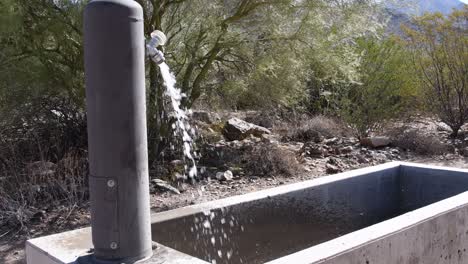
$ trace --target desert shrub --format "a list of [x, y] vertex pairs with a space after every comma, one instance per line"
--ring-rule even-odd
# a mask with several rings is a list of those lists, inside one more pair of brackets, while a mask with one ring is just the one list
[[281, 175], [288, 176], [292, 176], [300, 172], [300, 167], [293, 152], [285, 150], [273, 145], [264, 143], [254, 147], [251, 152], [245, 153], [243, 159], [245, 163], [243, 165], [245, 171], [250, 175], [265, 176], [276, 176]]
[[276, 123], [280, 122], [280, 117], [275, 110], [270, 110], [268, 109], [263, 111], [251, 113], [246, 115], [245, 121], [260, 126], [267, 128], [272, 128]]
[[396, 129], [398, 130], [393, 131], [392, 142], [393, 145], [402, 149], [411, 151], [418, 154], [423, 155], [440, 155], [447, 152], [449, 150], [448, 146], [439, 141], [435, 136], [427, 134], [422, 133], [416, 129], [406, 130], [400, 130]]
[[426, 14], [421, 17], [415, 18], [410, 27], [404, 27], [406, 37], [407, 45], [411, 52], [415, 67], [421, 80], [423, 93], [425, 96], [426, 105], [433, 113], [437, 114], [440, 119], [452, 129], [452, 137], [456, 137], [460, 129], [468, 120], [468, 86], [467, 69], [468, 53], [466, 52], [468, 48], [468, 41], [466, 37], [468, 32], [468, 7], [466, 6], [462, 9], [453, 11], [453, 13], [447, 16], [440, 13], [430, 14]]
[[344, 136], [349, 134], [348, 129], [336, 119], [321, 115], [310, 118], [303, 117], [291, 122], [279, 125], [275, 129], [283, 138], [283, 140], [292, 141], [298, 141], [302, 142], [315, 141], [319, 138], [324, 137], [328, 138]]
[[38, 161], [26, 164], [18, 164], [23, 161], [11, 157], [4, 165], [4, 169], [0, 175], [0, 227], [7, 225], [11, 227], [16, 226], [24, 226], [37, 212], [42, 210], [61, 207], [67, 210], [71, 210], [82, 205], [88, 201], [88, 184], [87, 180], [88, 172], [88, 167], [87, 160], [84, 152], [70, 152], [56, 163], [45, 161]]
[[343, 118], [353, 129], [357, 137], [366, 137], [372, 132], [378, 129], [389, 120], [398, 116], [401, 111], [415, 92], [413, 80], [407, 59], [404, 49], [394, 39], [381, 40], [370, 38], [364, 38], [357, 41], [357, 48], [362, 55], [359, 70], [360, 77], [359, 82], [351, 84], [345, 90], [340, 102], [340, 113]]

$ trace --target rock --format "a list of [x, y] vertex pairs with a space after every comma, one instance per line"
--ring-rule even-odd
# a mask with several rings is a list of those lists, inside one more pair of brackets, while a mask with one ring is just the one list
[[332, 157], [328, 159], [327, 164], [329, 164], [339, 166], [340, 164], [340, 162], [335, 158]]
[[436, 122], [437, 131], [444, 132], [450, 132], [452, 131], [450, 127], [446, 124], [442, 122], [438, 122], [437, 124]]
[[466, 149], [465, 147], [462, 151], [462, 155], [465, 157], [468, 157], [468, 146]]
[[327, 174], [332, 174], [341, 172], [341, 169], [338, 167], [334, 165], [330, 164], [326, 164], [326, 170]]
[[400, 154], [400, 150], [398, 149], [394, 149], [390, 150], [390, 153], [394, 155], [399, 155]]
[[295, 140], [299, 140], [304, 142], [308, 142], [310, 141], [316, 143], [320, 143], [324, 141], [325, 139], [325, 137], [318, 131], [312, 129], [308, 129], [299, 133]]
[[42, 210], [41, 210], [37, 212], [32, 216], [31, 221], [38, 222], [43, 221], [46, 217], [46, 211]]
[[176, 188], [167, 183], [167, 182], [160, 179], [154, 179], [150, 182], [157, 188], [165, 191], [169, 191], [172, 192], [176, 194], [180, 194], [180, 191]]
[[335, 137], [327, 139], [326, 139], [324, 143], [327, 145], [335, 145], [339, 143], [339, 139]]
[[238, 140], [242, 140], [247, 138], [251, 136], [260, 137], [265, 134], [271, 134], [271, 131], [263, 127], [259, 126], [249, 123], [237, 118], [232, 118], [227, 121], [225, 125], [223, 130], [223, 134], [227, 139], [231, 141]]
[[233, 178], [233, 173], [229, 170], [228, 170], [224, 172], [219, 172], [216, 174], [216, 178], [221, 181], [231, 181]]
[[308, 156], [314, 158], [322, 158], [328, 154], [328, 152], [325, 148], [318, 144], [310, 143], [311, 142], [304, 144], [300, 151], [303, 155]]
[[169, 163], [173, 166], [184, 166], [184, 162], [181, 160], [173, 160]]
[[178, 172], [175, 172], [173, 175], [173, 180], [178, 181], [182, 181], [186, 179], [187, 177], [182, 174]]
[[391, 144], [391, 142], [390, 138], [386, 137], [370, 137], [368, 138], [364, 138], [360, 140], [361, 145], [367, 147], [376, 148], [385, 147]]
[[359, 140], [355, 137], [350, 137], [348, 138], [344, 138], [343, 141], [344, 143], [351, 144], [358, 144], [359, 142]]
[[369, 160], [367, 158], [360, 154], [356, 155], [356, 156], [358, 163], [362, 164], [369, 163]]
[[352, 152], [353, 152], [354, 148], [352, 146], [348, 146], [346, 147], [340, 148], [339, 151], [341, 154], [348, 154]]
[[261, 141], [264, 143], [271, 144], [273, 141], [268, 134], [263, 134], [261, 137]]
[[373, 155], [373, 159], [378, 161], [380, 162], [384, 162], [388, 160], [388, 158], [385, 154], [381, 153], [375, 153], [377, 154]]

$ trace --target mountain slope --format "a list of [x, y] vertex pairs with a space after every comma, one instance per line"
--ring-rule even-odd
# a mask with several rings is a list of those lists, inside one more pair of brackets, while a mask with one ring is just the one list
[[389, 16], [390, 19], [388, 25], [387, 31], [399, 35], [402, 33], [400, 28], [401, 24], [407, 24], [411, 23], [411, 17], [415, 15], [421, 15], [428, 12], [431, 13], [436, 12], [440, 12], [446, 15], [451, 13], [455, 9], [459, 9], [463, 8], [465, 4], [458, 0], [398, 0], [400, 4], [395, 4], [394, 1], [389, 1], [383, 2], [385, 11]]
[[465, 4], [458, 0], [420, 0], [419, 6], [419, 10], [418, 11], [423, 13], [426, 12], [440, 12], [446, 14], [447, 14], [451, 13], [454, 8], [457, 9], [464, 7], [462, 6]]
[[421, 15], [427, 12], [433, 13], [434, 12], [440, 12], [444, 14], [450, 14], [454, 8], [457, 9], [463, 8], [465, 4], [459, 0], [410, 0], [400, 1], [402, 0], [396, 2], [400, 3], [398, 4], [392, 3], [388, 3], [392, 1], [388, 1], [386, 4], [388, 8], [393, 10], [395, 13], [399, 13], [411, 15]]

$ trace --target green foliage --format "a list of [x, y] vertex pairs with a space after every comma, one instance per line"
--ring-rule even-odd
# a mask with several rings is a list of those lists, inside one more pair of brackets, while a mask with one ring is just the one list
[[[0, 0], [2, 22], [0, 28], [0, 80], [0, 129], [2, 145], [12, 141], [16, 144], [13, 149], [19, 146], [26, 146], [16, 155], [22, 155], [27, 160], [36, 160], [40, 159], [57, 160], [64, 156], [72, 148], [84, 148], [86, 144], [86, 130], [84, 114], [84, 98], [81, 32], [81, 15], [83, 3], [74, 1], [45, 1], [39, 0], [21, 1]], [[9, 156], [8, 152], [2, 150], [0, 154]]]
[[380, 40], [375, 38], [362, 38], [357, 41], [357, 46], [358, 52], [362, 54], [360, 65], [357, 69], [360, 75], [359, 82], [350, 85], [342, 99], [342, 104], [341, 113], [344, 118], [354, 129], [359, 137], [369, 136], [368, 134], [390, 119], [398, 116], [403, 107], [405, 107], [411, 97], [415, 95], [416, 91], [410, 66], [407, 60], [408, 56], [405, 51], [395, 40], [391, 39]]
[[[164, 31], [169, 38], [165, 50], [166, 57], [177, 77], [179, 86], [187, 96], [183, 103], [189, 108], [194, 102], [203, 101], [210, 105], [225, 108], [261, 108], [279, 106], [295, 107], [314, 98], [310, 96], [311, 84], [319, 84], [319, 90], [341, 91], [344, 86], [356, 80], [359, 56], [354, 47], [354, 39], [358, 36], [375, 34], [383, 25], [374, 17], [378, 11], [372, 1], [343, 1], [308, 0], [304, 1], [282, 0], [273, 1], [255, 0], [216, 1], [206, 0], [195, 1], [183, 0], [139, 0], [145, 15], [145, 33], [148, 37], [155, 28]], [[85, 135], [81, 135], [78, 140], [69, 140], [78, 136], [85, 128], [82, 48], [82, 11], [86, 1], [64, 0], [0, 0], [1, 7], [0, 40], [0, 64], [3, 68], [0, 72], [0, 123], [11, 131], [31, 130], [40, 126], [45, 138], [40, 141], [68, 142], [66, 146], [85, 147]], [[150, 156], [153, 161], [168, 147], [171, 136], [171, 121], [166, 110], [167, 99], [155, 64], [148, 62], [148, 113]], [[64, 154], [62, 149], [51, 155], [57, 158]]]
[[432, 110], [445, 123], [450, 126], [453, 132], [452, 136], [457, 136], [458, 132], [461, 127], [468, 119], [468, 8], [466, 4], [463, 10], [454, 11], [451, 15], [445, 16], [439, 13], [425, 15], [415, 19], [413, 28], [405, 27], [404, 30], [407, 36], [407, 44], [412, 53], [413, 63], [423, 84], [423, 88], [428, 108]]
[[[244, 76], [235, 76], [236, 81], [229, 82], [228, 85], [237, 84], [238, 88], [236, 89], [238, 94], [236, 100], [233, 104], [236, 108], [251, 109], [268, 108], [275, 107], [280, 105], [291, 106], [295, 105], [306, 96], [304, 86], [308, 71], [304, 60], [295, 54], [288, 53], [289, 46], [283, 46], [280, 48], [275, 48], [259, 56], [253, 60], [253, 64], [252, 71]], [[223, 97], [229, 101], [229, 95]]]

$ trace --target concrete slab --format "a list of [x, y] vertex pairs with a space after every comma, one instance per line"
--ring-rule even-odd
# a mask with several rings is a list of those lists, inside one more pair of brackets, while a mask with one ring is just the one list
[[[93, 246], [91, 240], [91, 228], [86, 228], [34, 239], [26, 242], [27, 264], [84, 264], [91, 263], [91, 252]], [[157, 248], [153, 250], [153, 256], [149, 259], [138, 263], [141, 264], [207, 264], [208, 262], [203, 261], [194, 257], [187, 255], [160, 244], [156, 244]]]

